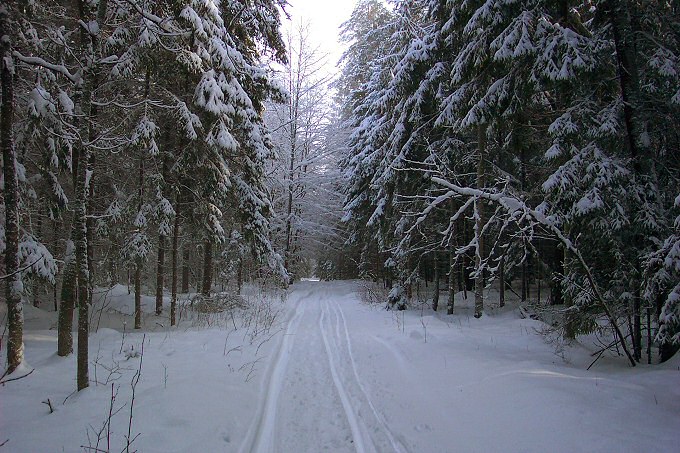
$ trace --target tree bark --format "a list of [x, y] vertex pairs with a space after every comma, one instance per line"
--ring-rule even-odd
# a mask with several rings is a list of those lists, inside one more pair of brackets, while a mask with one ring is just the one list
[[159, 245], [158, 245], [156, 289], [155, 310], [156, 315], [161, 315], [163, 308], [163, 294], [165, 274], [164, 262], [165, 260], [165, 248], [166, 236], [161, 234], [158, 239]]
[[[482, 265], [484, 261], [484, 245], [483, 228], [485, 224], [485, 215], [484, 202], [481, 198], [474, 201], [475, 219], [475, 235], [477, 243], [475, 258], [475, 269], [476, 273], [475, 280], [475, 304], [474, 317], [478, 318], [482, 316], [484, 307], [484, 275], [482, 271]], [[485, 170], [486, 125], [478, 125], [478, 137], [479, 157], [477, 173], [477, 186], [480, 190], [484, 188]]]
[[22, 275], [19, 271], [18, 252], [19, 239], [18, 184], [18, 179], [16, 167], [16, 154], [13, 133], [15, 102], [14, 85], [12, 70], [12, 49], [9, 8], [6, 6], [0, 9], [0, 35], [5, 39], [0, 39], [0, 74], [2, 98], [2, 105], [0, 109], [0, 145], [2, 149], [3, 161], [5, 218], [5, 273], [5, 293], [7, 308], [8, 335], [7, 340], [7, 373], [11, 373], [19, 367], [24, 359], [23, 328], [24, 320], [21, 296], [23, 291]]
[[[86, 184], [87, 172], [81, 170], [78, 179], [78, 188], [75, 205], [76, 221], [74, 226], [75, 238], [78, 302], [78, 336], [77, 359], [77, 387], [79, 391], [89, 386], [89, 361], [88, 357], [89, 353], [88, 343], [89, 329], [89, 280], [87, 234], [87, 214], [86, 210], [88, 189]], [[86, 157], [88, 153], [87, 147], [83, 147], [81, 151], [81, 157]]]
[[448, 288], [447, 314], [451, 315], [454, 311], [454, 306], [456, 289], [455, 285], [456, 277], [456, 265], [455, 252], [450, 250], [449, 255], [449, 265]]
[[499, 291], [499, 306], [504, 308], [505, 304], [505, 256], [502, 256], [500, 260], [499, 267], [499, 278], [500, 282]]
[[[87, 263], [89, 275], [88, 290], [88, 302], [91, 306], [92, 302], [94, 281], [94, 241], [95, 221], [93, 217], [87, 216]], [[93, 153], [89, 153], [87, 169], [91, 173], [88, 181], [88, 191], [87, 212], [90, 214], [94, 213], [94, 206], [95, 180], [94, 175], [95, 157]], [[90, 118], [92, 118], [92, 123], [97, 115], [97, 108], [93, 105], [91, 108]], [[95, 131], [90, 127], [89, 140], [92, 141], [95, 136]]]
[[[162, 230], [159, 234], [158, 241], [157, 267], [156, 284], [156, 296], [155, 311], [156, 315], [161, 315], [163, 310], [163, 293], [165, 277], [165, 263], [166, 241], [166, 236]], [[167, 166], [168, 166], [166, 157], [164, 156], [161, 163], [163, 184], [164, 186], [167, 176]], [[169, 146], [169, 141], [166, 137], [165, 144]], [[147, 70], [148, 75], [149, 70]], [[163, 186], [161, 186], [162, 191]]]
[[[143, 263], [141, 257], [137, 256], [135, 259], [135, 272], [134, 276], [135, 298], [135, 322], [134, 329], [141, 329], [141, 322], [142, 318], [141, 307], [141, 276]], [[139, 158], [138, 173], [138, 208], [137, 212], [141, 212], [143, 204], [144, 188], [144, 154], [142, 153]]]
[[68, 250], [71, 246], [67, 245], [67, 254], [62, 283], [61, 292], [61, 301], [59, 306], [58, 321], [58, 341], [57, 354], [60, 356], [67, 356], [73, 352], [73, 336], [72, 332], [73, 324], [73, 319], [76, 297], [76, 284], [77, 278], [76, 269], [73, 255], [69, 258], [68, 253], [72, 254], [74, 250]]
[[440, 281], [439, 268], [438, 254], [435, 250], [433, 261], [434, 270], [434, 274], [433, 278], [434, 282], [432, 309], [436, 312], [438, 310], [439, 300]]
[[[75, 258], [77, 278], [78, 316], [77, 382], [77, 387], [79, 391], [89, 386], [89, 349], [88, 345], [89, 327], [89, 304], [91, 295], [90, 250], [87, 239], [92, 236], [88, 231], [88, 200], [92, 190], [89, 185], [93, 175], [93, 169], [88, 168], [92, 163], [88, 146], [80, 142], [79, 147], [80, 168], [76, 176], [76, 197], [74, 209], [74, 223], [73, 227], [75, 250]], [[91, 98], [98, 80], [97, 55], [99, 48], [99, 34], [89, 34], [84, 27], [80, 27], [80, 47], [84, 55], [89, 54], [83, 72], [83, 78], [82, 82], [83, 90], [80, 106], [82, 117], [90, 121], [97, 112]], [[98, 6], [96, 17], [97, 23], [102, 26], [105, 19], [107, 7], [107, 0], [100, 0]], [[83, 23], [89, 23], [90, 19], [86, 14], [86, 5], [84, 0], [77, 0], [76, 5], [78, 9], [79, 20]], [[87, 130], [90, 141], [93, 137], [94, 132], [91, 125]]]
[[190, 288], [189, 282], [190, 272], [190, 254], [189, 245], [185, 242], [183, 247], [182, 268], [182, 279], [181, 292], [185, 294], [189, 292]]
[[173, 229], [172, 248], [172, 272], [171, 293], [170, 316], [170, 323], [173, 327], [176, 323], [177, 290], [178, 282], [178, 259], [179, 225], [179, 202], [175, 209], [175, 216]]
[[213, 266], [212, 259], [212, 242], [210, 239], [206, 239], [204, 243], [204, 260], [203, 273], [202, 294], [207, 297], [209, 297], [211, 293], [212, 281]]
[[633, 344], [633, 352], [635, 359], [639, 362], [642, 356], [642, 344], [641, 311], [641, 298], [639, 288], [634, 294], [633, 301], [633, 330], [632, 334]]
[[521, 268], [521, 301], [524, 302], [527, 300], [529, 291], [528, 290], [529, 285], [528, 280], [528, 273], [526, 260], [528, 259], [528, 255], [522, 263]]
[[[86, 165], [81, 167], [77, 175], [76, 196], [74, 208], [74, 217], [73, 234], [75, 249], [75, 263], [77, 279], [78, 321], [77, 372], [77, 390], [79, 391], [89, 386], [89, 347], [88, 343], [89, 329], [89, 311], [90, 277], [88, 261], [88, 227], [87, 210], [89, 189], [88, 188], [88, 173]], [[89, 149], [81, 143], [79, 151], [81, 162], [89, 162]], [[90, 96], [89, 90], [83, 94], [83, 101], [86, 108], [83, 113], [87, 115]]]
[[240, 294], [242, 290], [243, 282], [243, 257], [239, 256], [238, 266], [237, 273], [237, 288], [238, 294]]
[[553, 252], [553, 263], [557, 265], [558, 272], [552, 274], [551, 285], [551, 305], [559, 305], [564, 304], [564, 297], [562, 287], [562, 280], [565, 270], [565, 255], [559, 245], [555, 245]]
[[135, 319], [134, 324], [134, 329], [141, 329], [142, 318], [141, 305], [141, 270], [142, 264], [138, 258], [135, 264], [134, 283]]
[[[641, 177], [644, 172], [643, 165], [647, 159], [640, 138], [644, 129], [639, 112], [640, 104], [640, 83], [639, 79], [636, 37], [638, 27], [636, 6], [627, 1], [613, 0], [608, 0], [606, 6], [615, 46], [618, 71], [618, 77], [623, 103], [623, 113], [625, 128], [625, 140], [632, 160], [635, 180], [637, 184], [642, 184]], [[637, 253], [632, 285], [634, 289], [633, 312], [633, 327], [632, 336], [634, 357], [639, 361], [642, 355], [641, 304], [639, 287], [642, 273], [644, 247], [640, 247]], [[643, 235], [636, 230], [633, 235], [633, 243], [641, 245], [646, 242]]]

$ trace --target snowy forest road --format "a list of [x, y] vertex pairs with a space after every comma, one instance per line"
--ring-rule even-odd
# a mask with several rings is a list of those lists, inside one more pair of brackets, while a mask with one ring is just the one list
[[[592, 361], [591, 350], [583, 346], [567, 347], [558, 352], [537, 333], [546, 326], [533, 319], [521, 319], [512, 307], [490, 310], [480, 319], [473, 319], [473, 298], [456, 297], [456, 314], [452, 316], [433, 312], [424, 304], [421, 310], [389, 311], [360, 302], [361, 282], [299, 282], [291, 287], [286, 305], [285, 333], [268, 353], [266, 369], [259, 382], [258, 407], [240, 446], [239, 453], [299, 453], [336, 452], [340, 453], [555, 452], [594, 451], [606, 453], [648, 451], [647, 446], [654, 446], [656, 451], [674, 451], [679, 439], [676, 428], [680, 398], [672, 384], [677, 378], [678, 364], [659, 365], [632, 370], [622, 358], [601, 359], [596, 368], [586, 369]], [[669, 399], [658, 399], [661, 389], [673, 395]]]
[[[360, 302], [363, 282], [300, 282], [292, 285], [284, 302], [278, 292], [264, 296], [251, 287], [252, 309], [232, 318], [227, 312], [213, 318], [187, 318], [182, 327], [145, 332], [126, 332], [103, 326], [90, 337], [90, 349], [98, 352], [92, 367], [93, 385], [86, 391], [72, 396], [75, 357], [55, 357], [55, 315], [25, 303], [29, 328], [24, 340], [35, 373], [0, 388], [0, 443], [9, 438], [9, 452], [28, 453], [51, 451], [87, 452], [112, 442], [109, 451], [125, 451], [130, 427], [137, 433], [134, 450], [145, 453], [221, 452], [228, 453], [554, 453], [593, 452], [603, 453], [676, 452], [680, 439], [680, 386], [680, 357], [663, 364], [629, 367], [624, 357], [603, 357], [587, 371], [599, 343], [576, 342], [557, 349], [538, 334], [546, 325], [530, 318], [522, 319], [512, 304], [488, 309], [482, 318], [474, 319], [474, 299], [457, 293], [455, 315], [433, 312], [427, 305], [427, 292], [420, 291], [421, 308], [394, 312]], [[120, 313], [133, 313], [135, 299], [119, 284], [105, 305], [114, 311], [102, 312], [111, 327], [120, 321]], [[129, 384], [142, 368], [140, 350], [144, 341], [143, 371], [136, 390]], [[149, 319], [156, 321], [153, 297], [147, 297]], [[275, 324], [253, 324], [256, 311]], [[45, 408], [45, 401], [55, 403], [56, 416]], [[489, 292], [489, 308], [497, 293]]]
[[293, 292], [291, 300], [296, 306], [287, 326], [284, 337], [270, 362], [262, 389], [263, 398], [257, 416], [258, 420], [242, 445], [241, 452], [266, 453], [277, 451], [288, 452], [321, 451], [371, 453], [394, 451], [400, 453], [409, 451], [397, 441], [363, 385], [354, 358], [347, 320], [341, 306], [344, 299], [335, 294], [331, 295], [324, 283], [310, 283]]

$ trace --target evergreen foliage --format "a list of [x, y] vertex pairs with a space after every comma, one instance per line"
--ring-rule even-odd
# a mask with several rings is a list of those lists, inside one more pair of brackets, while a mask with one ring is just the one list
[[[627, 324], [629, 332], [618, 339], [630, 343], [636, 361], [641, 359], [641, 318], [646, 309], [657, 313], [660, 327], [657, 342], [677, 344], [676, 287], [678, 280], [674, 267], [675, 218], [672, 207], [679, 188], [677, 154], [680, 141], [672, 122], [678, 117], [678, 8], [666, 2], [587, 2], [527, 0], [511, 2], [496, 0], [465, 1], [407, 0], [393, 2], [392, 9], [366, 27], [366, 2], [360, 3], [345, 29], [359, 32], [345, 56], [343, 87], [356, 83], [360, 88], [340, 90], [347, 124], [350, 129], [349, 152], [343, 163], [347, 177], [345, 219], [352, 238], [363, 246], [362, 267], [368, 275], [376, 260], [390, 270], [382, 275], [387, 285], [398, 279], [388, 302], [401, 306], [410, 303], [411, 288], [421, 279], [431, 277], [430, 266], [442, 255], [451, 257], [450, 276], [463, 267], [462, 285], [475, 280], [476, 316], [483, 315], [483, 286], [498, 275], [501, 261], [507, 273], [520, 277], [525, 300], [531, 268], [543, 267], [551, 274], [553, 303], [562, 304], [563, 333], [569, 337], [599, 329], [603, 315], [614, 328]], [[537, 214], [527, 228], [509, 207], [498, 201], [510, 197]], [[374, 34], [393, 27], [382, 52], [367, 53]], [[367, 55], [373, 58], [363, 66], [372, 69], [373, 77], [349, 78]]]

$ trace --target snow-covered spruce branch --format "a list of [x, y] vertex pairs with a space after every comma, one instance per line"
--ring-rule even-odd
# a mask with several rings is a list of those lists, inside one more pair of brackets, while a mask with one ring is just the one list
[[[621, 331], [611, 309], [605, 300], [600, 289], [596, 283], [590, 267], [586, 262], [580, 251], [573, 243], [555, 224], [542, 213], [527, 206], [525, 202], [503, 192], [489, 192], [484, 190], [458, 186], [442, 178], [433, 176], [430, 181], [447, 189], [447, 193], [435, 199], [438, 204], [457, 195], [469, 197], [473, 199], [483, 199], [499, 205], [518, 223], [524, 220], [541, 226], [554, 235], [562, 244], [576, 259], [584, 271], [586, 279], [595, 298], [602, 308], [615, 331], [621, 345], [630, 363], [634, 367], [636, 363], [626, 344], [625, 337]], [[421, 223], [432, 208], [419, 217], [416, 223]]]
[[13, 51], [12, 56], [22, 62], [30, 65], [43, 67], [64, 76], [74, 84], [78, 84], [81, 80], [81, 74], [79, 73], [73, 74], [63, 65], [51, 63], [39, 57], [31, 56], [25, 56], [17, 51]]
[[140, 6], [135, 1], [131, 0], [124, 0], [124, 2], [128, 4], [139, 14], [145, 19], [153, 23], [166, 33], [179, 36], [187, 35], [188, 33], [173, 29], [171, 19], [167, 18], [162, 18], [144, 9]]

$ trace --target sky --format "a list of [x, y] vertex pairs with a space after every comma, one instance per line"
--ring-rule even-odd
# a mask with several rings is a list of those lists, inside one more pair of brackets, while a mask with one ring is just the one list
[[319, 45], [320, 49], [329, 53], [327, 68], [328, 73], [335, 72], [335, 66], [342, 54], [343, 48], [338, 42], [339, 26], [349, 18], [357, 0], [335, 0], [331, 1], [315, 0], [288, 0], [290, 6], [286, 8], [294, 24], [302, 20], [310, 23], [310, 32], [315, 42]]

